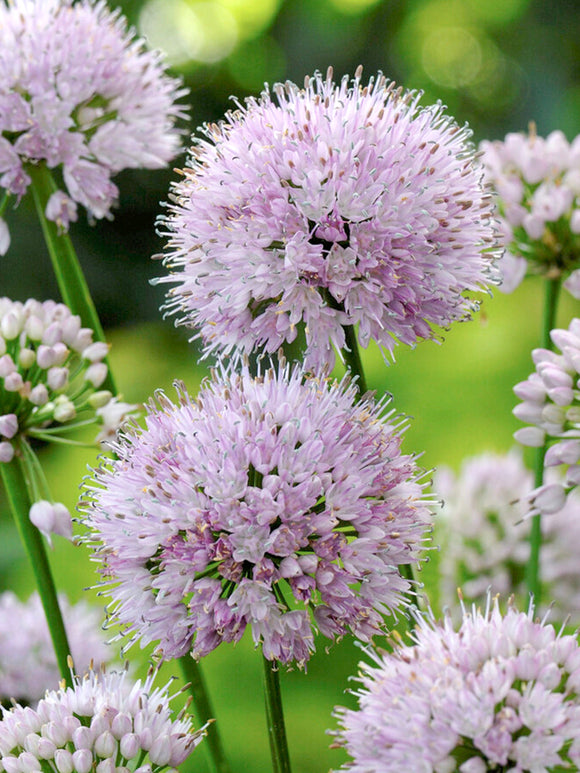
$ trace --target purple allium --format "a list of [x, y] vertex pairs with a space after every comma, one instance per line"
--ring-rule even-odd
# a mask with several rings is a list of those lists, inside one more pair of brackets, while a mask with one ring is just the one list
[[525, 445], [535, 447], [552, 444], [547, 451], [544, 462], [546, 467], [566, 465], [565, 484], [549, 483], [535, 490], [531, 497], [534, 510], [548, 514], [556, 512], [564, 506], [567, 491], [580, 485], [580, 402], [578, 388], [580, 376], [580, 319], [572, 319], [568, 329], [554, 329], [550, 334], [552, 341], [560, 349], [561, 354], [545, 349], [536, 349], [531, 353], [536, 369], [527, 379], [514, 387], [515, 395], [523, 401], [512, 412], [520, 419], [532, 425], [516, 431], [514, 438]]
[[160, 168], [165, 166], [179, 151], [180, 139], [174, 123], [184, 110], [175, 101], [183, 92], [178, 81], [168, 76], [158, 54], [145, 49], [143, 41], [136, 38], [119, 11], [110, 11], [103, 0], [0, 0], [0, 187], [20, 198], [30, 185], [29, 164], [45, 163], [51, 169], [58, 169], [62, 188], [49, 199], [46, 215], [64, 228], [77, 217], [77, 203], [86, 207], [91, 217], [107, 217], [119, 194], [110, 177], [125, 168]]
[[487, 178], [495, 190], [499, 211], [498, 215], [503, 242], [507, 249], [499, 265], [503, 275], [502, 291], [510, 293], [518, 286], [528, 271], [554, 278], [565, 278], [564, 285], [574, 297], [580, 298], [580, 135], [570, 144], [561, 131], [554, 131], [545, 139], [536, 135], [533, 123], [529, 134], [509, 133], [503, 141], [481, 142]]
[[428, 616], [419, 618], [412, 645], [397, 646], [392, 654], [373, 654], [375, 665], [361, 664], [358, 711], [339, 707], [336, 712], [341, 728], [336, 735], [353, 760], [345, 768], [352, 773], [397, 773], [403, 771], [481, 773], [490, 770], [508, 770], [520, 773], [579, 767], [580, 761], [580, 648], [576, 637], [557, 634], [552, 625], [533, 620], [533, 608], [526, 615], [511, 607], [502, 617], [496, 599], [484, 611], [464, 611], [462, 624], [457, 632], [448, 616], [441, 625]]
[[[532, 473], [526, 469], [520, 453], [514, 449], [508, 454], [487, 453], [465, 460], [457, 476], [447, 468], [438, 469], [434, 477], [433, 487], [443, 501], [437, 534], [442, 549], [440, 563], [442, 604], [454, 606], [457, 587], [461, 587], [467, 597], [479, 603], [484, 603], [488, 590], [507, 596], [514, 594], [523, 603], [528, 596], [524, 581], [525, 568], [530, 552], [529, 537], [531, 521], [526, 518], [528, 507], [527, 501], [534, 486]], [[580, 542], [580, 494], [572, 492], [565, 506], [558, 512], [541, 520], [542, 548], [540, 554], [540, 575], [543, 585], [543, 597], [553, 599], [551, 619], [563, 620], [570, 615], [575, 623], [580, 622], [580, 570], [577, 547]], [[556, 482], [557, 478], [548, 476], [549, 481]]]
[[248, 625], [267, 659], [303, 663], [314, 649], [313, 627], [331, 639], [349, 632], [365, 642], [384, 627], [383, 615], [393, 613], [410, 583], [399, 574], [399, 565], [417, 562], [431, 513], [422, 498], [423, 483], [413, 457], [400, 454], [402, 420], [366, 395], [359, 403], [355, 384], [305, 376], [300, 368], [290, 369], [286, 366], [253, 379], [245, 368], [240, 376], [228, 370], [205, 382], [195, 402], [178, 383], [179, 401], [175, 405], [162, 393], [150, 404], [145, 429], [128, 428], [112, 446], [117, 458], [104, 462], [87, 493], [86, 524], [112, 601], [110, 615], [134, 641], [157, 642], [163, 657], [174, 658], [190, 652], [198, 659], [225, 641], [238, 641]]
[[63, 441], [62, 436], [75, 427], [94, 423], [100, 430], [97, 440], [104, 441], [111, 437], [111, 433], [138, 407], [120, 401], [109, 392], [99, 389], [107, 374], [107, 366], [104, 360], [110, 347], [105, 343], [93, 342], [93, 330], [81, 327], [80, 317], [73, 315], [66, 305], [52, 301], [41, 302], [31, 299], [23, 303], [0, 297], [0, 462], [11, 462], [21, 437], [34, 436], [49, 441], [53, 439]]
[[167, 685], [159, 689], [153, 686], [154, 674], [150, 674], [143, 682], [130, 683], [125, 671], [106, 673], [101, 670], [74, 679], [74, 686], [48, 692], [35, 709], [18, 705], [4, 712], [0, 725], [0, 771], [7, 773], [31, 773], [42, 770], [72, 773], [128, 773], [156, 773], [168, 768], [170, 773], [186, 759], [205, 734], [205, 730], [193, 731], [191, 717], [181, 714], [173, 719]]
[[345, 347], [345, 326], [357, 326], [358, 342], [365, 348], [372, 338], [389, 352], [398, 340], [409, 345], [433, 336], [432, 325], [448, 326], [452, 321], [466, 318], [475, 301], [462, 296], [465, 290], [481, 290], [491, 281], [492, 201], [482, 185], [483, 169], [476, 163], [467, 127], [459, 127], [440, 104], [421, 108], [416, 92], [405, 92], [380, 74], [363, 86], [360, 68], [351, 84], [347, 76], [336, 86], [330, 73], [307, 78], [303, 90], [292, 83], [279, 84], [228, 113], [224, 122], [204, 127], [207, 139], [197, 139], [181, 182], [174, 184], [168, 216], [161, 220], [169, 240], [165, 262], [172, 273], [158, 281], [176, 284], [168, 293], [167, 312], [179, 315], [179, 323], [196, 328], [208, 351], [261, 348], [271, 353], [297, 336], [297, 327], [304, 324], [307, 344], [306, 365], [313, 368], [334, 363], [334, 350]]
[[[40, 599], [36, 592], [26, 602], [22, 602], [12, 593], [8, 591], [0, 594], [0, 701], [7, 704], [12, 698], [18, 701], [33, 704], [40, 700], [47, 689], [55, 689], [59, 684], [60, 676], [48, 627]], [[62, 594], [59, 600], [75, 665], [79, 673], [85, 673], [92, 661], [99, 664], [110, 661], [114, 653], [106, 643], [102, 628], [101, 610], [94, 608], [83, 602], [72, 605]]]

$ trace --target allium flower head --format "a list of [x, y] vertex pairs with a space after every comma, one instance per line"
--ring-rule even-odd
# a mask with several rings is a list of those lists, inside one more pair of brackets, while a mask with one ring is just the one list
[[526, 615], [511, 607], [503, 617], [496, 601], [482, 613], [475, 609], [464, 614], [460, 629], [455, 631], [449, 617], [441, 624], [422, 617], [414, 633], [413, 646], [397, 646], [393, 654], [375, 655], [375, 665], [362, 664], [358, 711], [340, 708], [336, 711], [341, 727], [337, 735], [353, 760], [346, 768], [352, 773], [397, 773], [401, 771], [481, 773], [492, 769], [534, 773], [565, 768], [577, 769], [580, 759], [580, 702], [578, 697], [580, 680], [580, 649], [576, 636], [557, 635], [552, 625], [533, 621], [533, 608]]
[[[60, 676], [43, 608], [37, 593], [32, 594], [27, 602], [21, 602], [12, 592], [4, 592], [0, 597], [0, 701], [6, 704], [12, 699], [22, 703], [35, 704], [48, 689], [55, 689], [59, 684]], [[101, 610], [93, 608], [83, 602], [71, 605], [62, 594], [59, 599], [75, 666], [81, 675], [88, 669], [91, 662], [105, 663], [111, 660], [113, 652], [111, 647], [107, 646], [102, 629]]]
[[509, 133], [503, 141], [481, 142], [487, 178], [495, 190], [498, 203], [502, 240], [507, 249], [499, 265], [504, 277], [500, 289], [509, 293], [519, 285], [528, 270], [532, 273], [541, 273], [551, 278], [564, 277], [564, 286], [576, 297], [580, 298], [580, 135], [570, 144], [561, 131], [554, 131], [545, 139], [537, 135], [532, 123], [529, 133]]
[[[454, 606], [457, 587], [461, 587], [466, 596], [484, 604], [488, 589], [505, 597], [514, 594], [523, 602], [529, 597], [524, 581], [525, 567], [529, 557], [529, 537], [531, 521], [526, 518], [530, 493], [534, 487], [532, 473], [525, 468], [521, 455], [514, 449], [508, 454], [487, 453], [465, 460], [457, 476], [446, 468], [437, 469], [433, 483], [434, 489], [443, 501], [437, 534], [441, 547], [441, 604]], [[542, 597], [552, 599], [550, 618], [562, 620], [571, 615], [575, 623], [580, 621], [580, 575], [577, 546], [580, 541], [580, 495], [571, 493], [566, 504], [559, 512], [542, 519], [542, 548], [540, 552], [540, 574], [543, 584]], [[554, 483], [559, 479], [555, 476], [547, 479]]]
[[136, 38], [119, 11], [110, 11], [103, 0], [4, 0], [0, 2], [0, 186], [20, 198], [30, 185], [29, 164], [45, 163], [51, 169], [58, 168], [64, 190], [57, 191], [48, 203], [46, 215], [66, 229], [70, 220], [76, 220], [76, 203], [85, 206], [92, 217], [101, 218], [108, 215], [119, 193], [110, 178], [124, 168], [161, 168], [177, 154], [180, 137], [173, 124], [183, 110], [174, 102], [182, 93], [178, 81], [168, 77], [157, 53], [146, 51], [143, 42]]
[[173, 769], [185, 760], [204, 735], [204, 729], [194, 732], [190, 716], [180, 716], [174, 719], [169, 704], [168, 685], [162, 688], [154, 687], [152, 674], [144, 681], [130, 684], [125, 672], [91, 671], [86, 677], [75, 677], [73, 687], [48, 692], [35, 709], [16, 706], [9, 711], [4, 710], [0, 726], [0, 771], [7, 773], [25, 773], [47, 769], [75, 773], [119, 773], [131, 770], [135, 773], [156, 773], [167, 768]]
[[358, 325], [358, 342], [365, 348], [372, 338], [389, 352], [397, 340], [409, 344], [432, 336], [431, 325], [444, 325], [466, 317], [473, 304], [462, 292], [482, 288], [490, 281], [491, 203], [481, 184], [482, 171], [475, 162], [468, 131], [444, 114], [442, 106], [418, 107], [419, 95], [397, 89], [380, 74], [363, 87], [360, 69], [351, 84], [346, 76], [338, 85], [316, 73], [301, 89], [288, 81], [249, 99], [219, 125], [205, 127], [206, 139], [199, 139], [191, 150], [190, 165], [174, 188], [164, 226], [170, 238], [165, 263], [173, 272], [159, 281], [173, 283], [166, 309], [179, 315], [179, 322], [197, 328], [208, 351], [263, 348], [270, 353], [297, 336], [297, 325], [305, 325], [309, 368], [334, 363], [334, 350], [345, 347], [344, 327]]
[[514, 387], [515, 395], [523, 401], [512, 412], [520, 419], [532, 425], [516, 431], [514, 437], [524, 445], [538, 447], [548, 443], [553, 443], [546, 453], [545, 467], [567, 465], [564, 485], [549, 483], [535, 490], [531, 498], [536, 511], [548, 513], [556, 512], [564, 506], [566, 490], [580, 485], [580, 404], [578, 386], [580, 378], [580, 319], [573, 319], [568, 329], [554, 329], [550, 334], [553, 342], [560, 350], [562, 354], [544, 349], [537, 349], [532, 352], [532, 357], [537, 369], [527, 379]]
[[78, 424], [86, 424], [92, 421], [102, 429], [97, 438], [103, 441], [110, 436], [111, 428], [106, 419], [97, 413], [106, 405], [119, 418], [117, 425], [137, 408], [112, 397], [110, 392], [98, 390], [107, 375], [107, 366], [104, 360], [108, 351], [108, 344], [93, 341], [93, 330], [81, 327], [80, 318], [72, 313], [64, 304], [51, 301], [40, 302], [30, 299], [23, 303], [0, 297], [0, 462], [11, 462], [20, 436], [35, 436], [47, 440], [61, 436]]
[[112, 597], [111, 615], [133, 639], [141, 637], [142, 643], [157, 642], [164, 657], [203, 656], [223, 641], [237, 641], [249, 624], [254, 641], [269, 660], [305, 662], [314, 648], [311, 610], [316, 628], [330, 639], [351, 632], [364, 642], [381, 629], [384, 615], [392, 612], [409, 586], [397, 566], [417, 561], [429, 513], [421, 498], [423, 485], [413, 458], [400, 454], [401, 422], [367, 397], [357, 403], [355, 384], [304, 377], [302, 370], [285, 367], [253, 378], [245, 369], [240, 376], [227, 371], [204, 383], [196, 402], [179, 386], [179, 402], [174, 404], [161, 394], [149, 408], [146, 429], [123, 432], [113, 447], [117, 456], [98, 470], [88, 494], [86, 521]]

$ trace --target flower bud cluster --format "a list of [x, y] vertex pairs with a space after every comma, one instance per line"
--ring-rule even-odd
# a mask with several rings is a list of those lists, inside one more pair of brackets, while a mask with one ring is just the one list
[[[110, 178], [125, 168], [160, 168], [165, 166], [179, 151], [180, 133], [175, 127], [176, 120], [184, 111], [175, 101], [184, 94], [179, 81], [168, 76], [159, 54], [145, 50], [144, 41], [135, 38], [119, 11], [110, 11], [103, 0], [12, 0], [0, 3], [0, 79], [0, 187], [19, 198], [25, 194], [31, 182], [31, 164], [45, 163], [51, 170], [60, 166], [64, 190], [55, 191], [48, 201], [45, 214], [65, 230], [77, 217], [77, 204], [84, 206], [93, 218], [107, 217], [119, 193]], [[6, 225], [0, 227], [0, 255], [7, 244]]]
[[427, 616], [419, 616], [412, 646], [398, 646], [393, 653], [373, 654], [375, 665], [361, 664], [358, 711], [339, 707], [336, 712], [342, 728], [336, 733], [352, 759], [347, 769], [352, 773], [420, 771], [427, 773], [485, 773], [492, 770], [538, 773], [546, 770], [577, 769], [580, 762], [580, 649], [577, 636], [558, 635], [553, 626], [533, 620], [533, 607], [526, 615], [511, 607], [503, 617], [495, 599], [492, 608], [489, 599], [486, 612], [464, 610], [460, 630], [455, 630], [449, 617], [440, 625]]
[[568, 330], [556, 329], [550, 332], [553, 343], [560, 349], [561, 354], [545, 349], [537, 349], [532, 352], [532, 357], [537, 369], [527, 379], [514, 387], [514, 393], [523, 401], [512, 411], [518, 418], [532, 425], [518, 430], [514, 435], [515, 439], [527, 446], [538, 447], [557, 439], [547, 451], [544, 464], [547, 468], [566, 464], [565, 485], [551, 483], [534, 490], [531, 500], [536, 511], [548, 514], [559, 511], [565, 503], [567, 489], [580, 485], [580, 319], [573, 319]]
[[[54, 689], [59, 685], [60, 676], [44, 611], [38, 593], [33, 593], [26, 602], [22, 602], [10, 591], [0, 594], [0, 700], [7, 705], [11, 699], [33, 705], [42, 698], [47, 689]], [[58, 596], [73, 659], [80, 674], [87, 671], [91, 662], [100, 663], [110, 662], [114, 651], [105, 641], [101, 617], [102, 611], [83, 602], [71, 605], [63, 594]]]
[[52, 301], [41, 302], [30, 299], [23, 303], [0, 297], [0, 462], [11, 462], [15, 452], [15, 443], [20, 435], [35, 435], [47, 440], [81, 422], [93, 421], [103, 426], [98, 439], [105, 439], [137, 407], [119, 401], [108, 391], [99, 389], [108, 375], [105, 360], [109, 344], [93, 341], [93, 330], [81, 327], [81, 320], [63, 304]]
[[43, 769], [67, 773], [149, 773], [180, 765], [200, 741], [205, 731], [193, 731], [191, 719], [188, 715], [173, 718], [169, 705], [168, 686], [154, 689], [152, 673], [144, 682], [129, 683], [125, 672], [92, 671], [83, 678], [74, 677], [74, 686], [47, 693], [34, 709], [17, 705], [5, 713], [0, 723], [0, 773], [34, 773]]
[[561, 131], [554, 131], [545, 139], [536, 135], [532, 124], [529, 135], [522, 133], [509, 133], [503, 141], [485, 141], [480, 144], [487, 176], [497, 195], [499, 223], [502, 240], [507, 249], [500, 263], [504, 279], [500, 289], [510, 293], [517, 287], [528, 270], [554, 278], [562, 276], [566, 280], [564, 285], [576, 298], [580, 296], [580, 135], [570, 144]]
[[[442, 547], [440, 560], [441, 586], [441, 604], [452, 607], [457, 597], [457, 587], [461, 587], [467, 597], [478, 603], [484, 603], [488, 591], [508, 596], [513, 594], [523, 601], [528, 598], [524, 580], [525, 568], [530, 552], [529, 538], [531, 521], [525, 518], [528, 508], [527, 499], [534, 486], [532, 473], [526, 469], [520, 453], [515, 449], [508, 454], [487, 453], [465, 460], [457, 476], [447, 468], [439, 468], [434, 477], [433, 488], [443, 500], [437, 531], [438, 541]], [[543, 580], [543, 595], [552, 601], [551, 619], [564, 619], [571, 614], [574, 623], [580, 622], [580, 574], [577, 561], [577, 546], [580, 542], [580, 494], [572, 492], [561, 511], [541, 520], [542, 546], [540, 553], [540, 575]], [[550, 483], [557, 480], [556, 470], [553, 476], [547, 476]]]

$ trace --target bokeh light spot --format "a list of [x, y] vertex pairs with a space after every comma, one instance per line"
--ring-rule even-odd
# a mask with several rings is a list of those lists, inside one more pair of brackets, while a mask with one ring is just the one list
[[169, 62], [175, 65], [193, 61], [212, 63], [222, 60], [230, 54], [238, 40], [238, 26], [232, 13], [220, 3], [210, 0], [199, 2], [186, 2], [186, 0], [147, 0], [139, 17], [139, 29], [153, 47], [162, 49], [166, 54]]
[[422, 50], [422, 63], [424, 71], [430, 79], [439, 85], [450, 88], [457, 88], [468, 84], [477, 78], [482, 64], [482, 49], [478, 40], [467, 28], [456, 26], [447, 26], [433, 30], [424, 40]]
[[504, 24], [513, 21], [521, 16], [528, 7], [530, 0], [465, 0], [475, 16], [485, 22], [492, 24]]

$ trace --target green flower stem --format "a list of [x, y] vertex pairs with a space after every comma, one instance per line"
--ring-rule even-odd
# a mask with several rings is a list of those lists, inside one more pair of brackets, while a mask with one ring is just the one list
[[[32, 181], [31, 187], [36, 208], [63, 302], [70, 308], [73, 313], [79, 315], [83, 325], [92, 329], [96, 341], [106, 341], [105, 336], [82, 269], [69, 234], [61, 230], [56, 223], [48, 220], [45, 213], [49, 198], [58, 189], [50, 171], [45, 164], [28, 165], [27, 169]], [[117, 393], [109, 367], [106, 380], [100, 388]]]
[[21, 539], [29, 557], [36, 580], [39, 593], [43, 606], [56, 655], [57, 664], [62, 678], [68, 686], [72, 686], [72, 679], [68, 661], [70, 650], [50, 566], [42, 537], [38, 529], [30, 522], [29, 513], [31, 505], [22, 463], [18, 455], [11, 462], [0, 464], [1, 476], [8, 499]]
[[[215, 717], [201, 668], [199, 664], [188, 654], [179, 658], [180, 666], [185, 679], [190, 685], [190, 690], [198, 717], [198, 721], [203, 724]], [[213, 771], [217, 773], [230, 773], [230, 768], [225, 756], [217, 724], [213, 721], [208, 730], [207, 737], [204, 744], [208, 751]]]
[[6, 190], [3, 195], [0, 199], [0, 217], [2, 217], [3, 216], [8, 204], [11, 197], [11, 194]]
[[[530, 554], [525, 573], [526, 588], [533, 597], [537, 609], [541, 599], [541, 581], [539, 569], [540, 550], [542, 541], [541, 524], [541, 514], [532, 517], [530, 536]], [[546, 280], [543, 318], [541, 336], [541, 347], [546, 349], [553, 350], [553, 344], [550, 337], [550, 332], [555, 326], [557, 307], [561, 283], [559, 278]], [[534, 466], [534, 484], [536, 488], [543, 484], [544, 472], [544, 461], [548, 443], [544, 443], [544, 445], [536, 450]]]
[[282, 703], [279, 678], [278, 663], [267, 659], [263, 657], [265, 684], [265, 697], [268, 732], [273, 769], [273, 773], [291, 773], [290, 763]]

